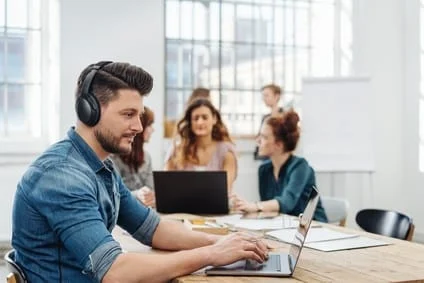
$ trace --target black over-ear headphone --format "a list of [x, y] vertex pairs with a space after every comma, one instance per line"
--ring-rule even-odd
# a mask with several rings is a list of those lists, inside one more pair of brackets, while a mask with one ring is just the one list
[[85, 77], [82, 83], [81, 94], [76, 101], [75, 107], [78, 119], [88, 126], [92, 127], [96, 125], [100, 119], [100, 115], [101, 111], [100, 104], [94, 93], [92, 91], [91, 86], [94, 78], [96, 74], [100, 69], [109, 64], [113, 62], [110, 61], [105, 61], [92, 66], [90, 71]]

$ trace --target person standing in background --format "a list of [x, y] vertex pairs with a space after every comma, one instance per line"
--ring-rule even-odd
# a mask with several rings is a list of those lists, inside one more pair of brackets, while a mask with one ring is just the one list
[[113, 155], [112, 158], [115, 168], [120, 174], [125, 184], [131, 191], [134, 196], [141, 202], [147, 206], [155, 207], [155, 199], [153, 190], [154, 188], [151, 156], [144, 148], [144, 143], [149, 142], [151, 136], [154, 130], [153, 126], [154, 120], [154, 114], [148, 107], [144, 107], [144, 111], [140, 117], [143, 128], [143, 132], [136, 135], [134, 139], [131, 152], [129, 154]]
[[194, 89], [191, 94], [187, 101], [187, 107], [194, 101], [201, 98], [204, 99], [211, 100], [210, 90], [206, 88], [200, 87], [198, 87]]
[[[268, 108], [270, 108], [271, 112], [263, 116], [261, 121], [260, 128], [261, 128], [265, 120], [266, 119], [271, 116], [274, 117], [280, 115], [284, 112], [283, 107], [279, 106], [279, 102], [281, 98], [282, 94], [282, 89], [278, 86], [274, 84], [269, 84], [267, 85], [266, 85], [261, 88], [263, 101]], [[258, 147], [256, 146], [254, 154], [254, 159], [257, 160], [263, 160], [267, 159], [267, 158], [258, 154]]]

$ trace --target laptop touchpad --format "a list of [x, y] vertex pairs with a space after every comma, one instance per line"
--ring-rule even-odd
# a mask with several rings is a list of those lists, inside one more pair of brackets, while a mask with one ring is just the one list
[[251, 271], [255, 270], [266, 271], [280, 271], [281, 269], [280, 255], [270, 255], [268, 259], [268, 260], [263, 263], [260, 263], [254, 260], [246, 260], [245, 269]]

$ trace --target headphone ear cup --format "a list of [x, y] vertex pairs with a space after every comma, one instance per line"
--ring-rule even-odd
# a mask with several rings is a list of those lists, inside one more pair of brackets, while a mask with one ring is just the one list
[[94, 94], [91, 94], [87, 95], [83, 95], [78, 98], [76, 104], [76, 110], [78, 117], [82, 122], [88, 126], [92, 127], [96, 125], [100, 119], [100, 106], [98, 101]]

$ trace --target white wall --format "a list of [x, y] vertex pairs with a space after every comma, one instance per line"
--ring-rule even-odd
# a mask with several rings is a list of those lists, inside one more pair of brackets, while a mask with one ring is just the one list
[[[367, 204], [375, 204], [385, 207], [395, 207], [399, 204], [396, 200], [402, 183], [402, 176], [400, 172], [402, 160], [402, 121], [403, 85], [402, 76], [403, 72], [402, 35], [404, 31], [402, 10], [404, 1], [392, 0], [387, 1], [381, 0], [368, 1], [364, 0], [359, 0], [357, 7], [357, 21], [355, 33], [357, 37], [354, 46], [355, 63], [354, 70], [357, 74], [366, 74], [371, 76], [375, 100], [370, 102], [374, 104], [376, 126], [376, 170], [374, 177], [372, 197]], [[384, 6], [384, 13], [380, 12]]]
[[322, 188], [331, 187], [335, 195], [345, 197], [350, 201], [351, 207], [348, 224], [355, 227], [354, 218], [357, 211], [362, 208], [373, 207], [397, 210], [413, 217], [416, 226], [415, 235], [416, 240], [424, 241], [424, 216], [421, 212], [424, 195], [424, 175], [418, 171], [418, 146], [419, 142], [418, 131], [418, 107], [420, 74], [419, 41], [419, 0], [406, 1], [400, 0], [356, 0], [354, 8], [354, 33], [353, 46], [354, 62], [353, 69], [355, 75], [369, 75], [372, 79], [373, 96], [374, 118], [376, 122], [375, 144], [376, 170], [372, 175], [366, 175], [342, 174], [332, 178], [325, 174], [318, 174], [318, 179]]
[[370, 74], [373, 80], [375, 117], [378, 126], [376, 130], [376, 171], [373, 177], [372, 191], [368, 199], [365, 199], [364, 206], [370, 206], [394, 209], [411, 215], [414, 219], [416, 226], [416, 237], [422, 239], [424, 231], [424, 218], [420, 210], [422, 205], [420, 200], [424, 195], [420, 187], [423, 183], [422, 174], [418, 174], [418, 114], [419, 52], [418, 48], [419, 40], [419, 0], [408, 1], [398, 0], [358, 0], [355, 36], [355, 63], [354, 70], [360, 74]]
[[[75, 124], [74, 99], [74, 90], [79, 73], [88, 65], [97, 61], [106, 60], [129, 62], [145, 69], [154, 77], [154, 87], [149, 97], [145, 100], [145, 104], [153, 109], [155, 113], [156, 132], [147, 148], [161, 144], [164, 104], [164, 5], [163, 0], [146, 0], [142, 1], [132, 0], [117, 1], [113, 0], [75, 0], [71, 1], [61, 0], [60, 32], [61, 36], [60, 44], [61, 52], [61, 119], [60, 126], [61, 136], [65, 135], [70, 126]], [[152, 149], [152, 157], [155, 162], [162, 159], [159, 151]]]
[[420, 74], [420, 51], [424, 49], [424, 45], [420, 47], [419, 29], [424, 27], [420, 26], [420, 21], [419, 17], [420, 5], [419, 0], [405, 1], [404, 6], [404, 26], [403, 41], [404, 43], [402, 53], [404, 59], [403, 86], [403, 94], [404, 98], [402, 127], [403, 131], [404, 142], [402, 146], [403, 158], [403, 181], [402, 185], [399, 189], [401, 195], [398, 201], [402, 203], [402, 210], [413, 216], [416, 227], [416, 238], [424, 243], [424, 216], [423, 212], [424, 186], [424, 175], [419, 169], [419, 120], [420, 76], [424, 74]]
[[[345, 197], [352, 203], [348, 224], [354, 226], [354, 216], [357, 210], [364, 207], [378, 207], [391, 208], [408, 213], [415, 218], [417, 237], [424, 235], [424, 216], [421, 212], [424, 182], [423, 174], [418, 172], [418, 85], [419, 81], [418, 32], [418, 0], [356, 0], [354, 20], [354, 71], [356, 75], [370, 75], [373, 80], [372, 84], [375, 100], [370, 102], [374, 107], [377, 124], [376, 133], [376, 171], [373, 175], [343, 174], [332, 175], [317, 173], [318, 183], [323, 193]], [[148, 149], [152, 154], [155, 168], [162, 168], [164, 142], [161, 137], [163, 136], [164, 85], [164, 0], [66, 0], [60, 0], [60, 9], [61, 53], [60, 136], [64, 135], [69, 127], [75, 123], [74, 106], [74, 92], [76, 80], [80, 71], [88, 64], [101, 60], [127, 61], [145, 68], [154, 76], [155, 86], [151, 95], [146, 100], [146, 105], [152, 107], [156, 115], [156, 131], [152, 140], [148, 145]], [[4, 194], [0, 201], [0, 240], [7, 240], [10, 236], [10, 214], [13, 194], [19, 177], [27, 165], [27, 160], [17, 165], [5, 165], [4, 158], [0, 163], [0, 178], [3, 184]], [[241, 151], [239, 162], [239, 174], [235, 190], [250, 199], [257, 198], [257, 183], [256, 172], [257, 163], [253, 163], [252, 154], [244, 150], [254, 147], [251, 143], [237, 142]]]
[[0, 166], [0, 180], [2, 180], [2, 187], [1, 185], [2, 193], [0, 199], [0, 211], [1, 215], [0, 222], [0, 243], [4, 242], [8, 242], [11, 237], [11, 211], [13, 202], [13, 198], [16, 187], [17, 182], [22, 174], [26, 168], [26, 164], [21, 164], [20, 163], [6, 166]]

